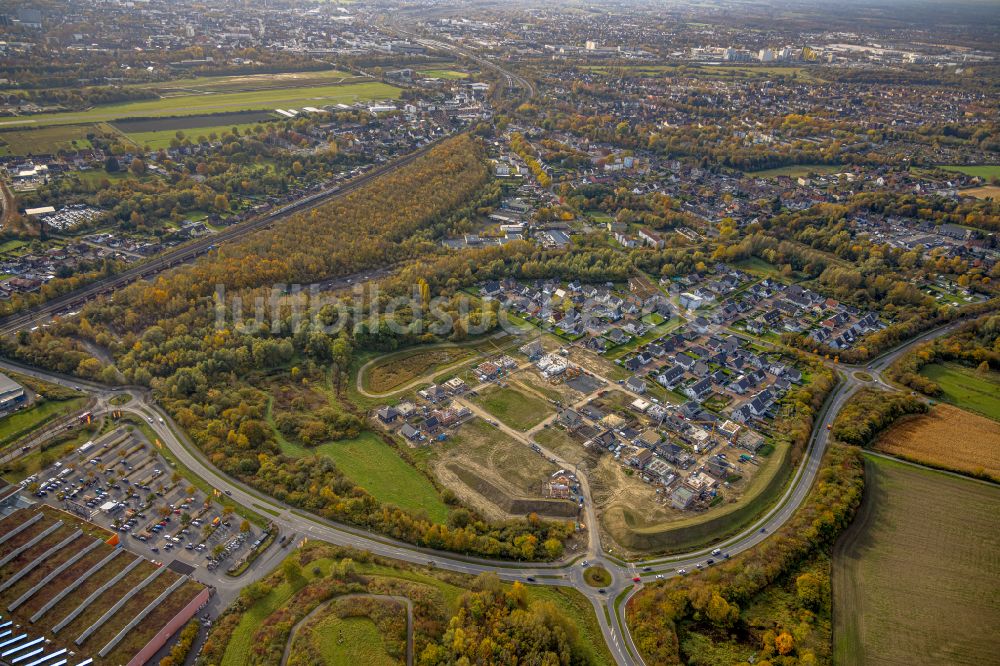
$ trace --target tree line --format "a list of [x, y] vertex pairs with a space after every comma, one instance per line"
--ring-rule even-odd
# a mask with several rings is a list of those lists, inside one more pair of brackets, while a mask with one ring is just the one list
[[[635, 643], [647, 664], [707, 663], [694, 652], [698, 643], [681, 641], [694, 631], [725, 641], [736, 635], [747, 645], [758, 647], [763, 658], [757, 664], [772, 663], [767, 657], [780, 658], [782, 664], [815, 663], [813, 653], [797, 651], [792, 634], [787, 631], [764, 631], [748, 626], [741, 612], [759, 594], [816, 553], [828, 551], [837, 537], [850, 523], [861, 501], [864, 478], [863, 459], [858, 448], [833, 445], [826, 454], [815, 485], [806, 500], [787, 523], [765, 541], [723, 563], [702, 571], [646, 586], [630, 600], [626, 610], [627, 620]], [[806, 606], [818, 597], [812, 589], [816, 581], [806, 579], [803, 583], [803, 602]], [[785, 618], [774, 617], [776, 627]]]

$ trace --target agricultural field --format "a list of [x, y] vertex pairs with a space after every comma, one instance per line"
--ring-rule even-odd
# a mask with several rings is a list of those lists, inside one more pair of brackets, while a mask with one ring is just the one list
[[920, 373], [937, 383], [941, 387], [943, 400], [961, 408], [979, 413], [992, 419], [1000, 421], [1000, 373], [992, 372], [984, 373], [955, 363], [933, 363], [923, 367]]
[[992, 199], [996, 201], [1000, 200], [1000, 186], [992, 185], [961, 190], [961, 195], [971, 196], [980, 199]]
[[947, 404], [935, 405], [927, 414], [909, 416], [898, 421], [871, 445], [874, 450], [918, 463], [1000, 481], [1000, 423], [962, 410]]
[[946, 170], [965, 174], [970, 176], [988, 179], [995, 177], [1000, 177], [1000, 165], [939, 165], [939, 168]]
[[[150, 150], [157, 150], [170, 147], [171, 143], [179, 130], [167, 129], [142, 132], [127, 133], [126, 137], [134, 144]], [[249, 124], [225, 125], [218, 125], [190, 128], [181, 131], [193, 140], [200, 136], [207, 137], [213, 133], [219, 136], [236, 128], [241, 133], [258, 128], [258, 123], [247, 123]]]
[[269, 111], [246, 111], [233, 113], [187, 116], [163, 118], [134, 119], [118, 121], [108, 126], [137, 146], [148, 147], [152, 150], [168, 147], [179, 131], [185, 137], [195, 141], [200, 137], [209, 138], [213, 135], [220, 136], [235, 129], [241, 133], [255, 130], [261, 122], [278, 120], [277, 114]]
[[479, 396], [471, 400], [476, 403], [505, 424], [519, 431], [526, 431], [540, 423], [556, 412], [545, 399], [510, 386], [503, 388], [491, 385], [479, 391]]
[[233, 92], [198, 93], [100, 106], [85, 111], [41, 114], [0, 121], [0, 130], [7, 128], [40, 127], [120, 120], [124, 118], [186, 116], [253, 110], [272, 110], [276, 108], [298, 108], [304, 106], [321, 106], [340, 103], [350, 104], [361, 101], [395, 99], [401, 91], [397, 88], [378, 82], [354, 83]]
[[97, 130], [93, 124], [46, 127], [35, 129], [17, 129], [0, 132], [0, 155], [15, 155], [48, 154], [62, 151], [85, 150], [90, 148], [91, 144], [87, 136]]
[[1000, 560], [995, 556], [1000, 542], [995, 520], [1000, 513], [1000, 490], [995, 485], [955, 477], [880, 458], [866, 458], [865, 500], [855, 521], [837, 544], [833, 560], [834, 663], [850, 666], [857, 664], [962, 665], [993, 663], [1000, 650], [1000, 600], [994, 592], [1000, 571]]

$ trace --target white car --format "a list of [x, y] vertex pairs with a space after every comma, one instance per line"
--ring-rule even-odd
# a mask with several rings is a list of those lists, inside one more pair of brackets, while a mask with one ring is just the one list
[[687, 570], [682, 568], [677, 570], [678, 574], [683, 575], [687, 574]]

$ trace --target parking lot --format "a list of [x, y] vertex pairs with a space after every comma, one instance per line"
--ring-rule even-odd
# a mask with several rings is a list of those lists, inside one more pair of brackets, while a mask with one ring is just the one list
[[25, 480], [24, 485], [38, 500], [68, 511], [117, 533], [123, 546], [146, 557], [168, 564], [174, 562], [194, 568], [193, 575], [202, 582], [215, 586], [226, 579], [226, 572], [250, 552], [264, 533], [191, 485], [162, 458], [140, 432], [118, 427], [88, 442], [38, 474]]

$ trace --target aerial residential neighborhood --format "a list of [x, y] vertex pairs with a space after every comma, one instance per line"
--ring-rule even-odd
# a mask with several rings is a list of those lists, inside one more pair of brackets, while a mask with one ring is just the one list
[[1000, 14], [990, 2], [738, 0], [496, 2], [423, 0], [0, 0], [0, 666], [371, 666], [970, 665], [997, 663], [1000, 524]]

